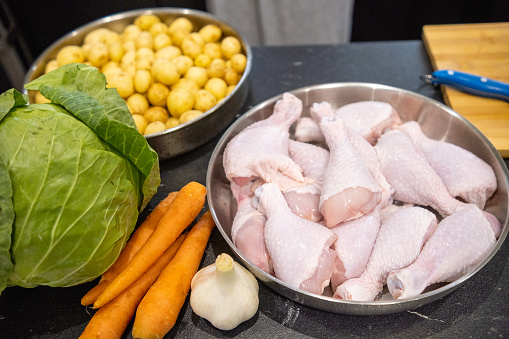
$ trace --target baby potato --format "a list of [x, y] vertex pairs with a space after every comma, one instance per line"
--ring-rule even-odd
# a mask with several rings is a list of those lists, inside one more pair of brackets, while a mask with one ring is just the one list
[[136, 59], [136, 51], [134, 50], [130, 51], [129, 51], [124, 54], [120, 61], [120, 66], [123, 67], [124, 65], [133, 64], [135, 63]]
[[179, 119], [174, 117], [170, 116], [166, 122], [165, 123], [166, 128], [169, 129], [177, 126], [181, 123], [179, 123]]
[[86, 34], [82, 43], [87, 44], [104, 43], [105, 39], [105, 36], [111, 31], [107, 28], [98, 28], [93, 30]]
[[48, 73], [54, 70], [59, 67], [58, 61], [56, 59], [52, 59], [46, 64], [45, 69], [45, 73]]
[[217, 100], [213, 94], [204, 89], [200, 89], [195, 95], [195, 100], [194, 109], [199, 111], [206, 112], [217, 104]]
[[109, 56], [109, 60], [114, 61], [120, 61], [123, 56], [125, 52], [124, 48], [123, 43], [119, 42], [116, 42], [109, 45], [108, 44]]
[[187, 79], [195, 81], [200, 88], [204, 86], [208, 79], [207, 70], [201, 67], [193, 66], [186, 71], [184, 77]]
[[108, 77], [108, 81], [107, 88], [116, 88], [120, 96], [125, 99], [134, 93], [134, 86], [132, 78], [129, 74], [125, 72], [119, 72], [111, 74], [109, 78]]
[[188, 18], [184, 17], [179, 17], [169, 24], [168, 31], [171, 34], [177, 30], [182, 29], [183, 31], [187, 31], [189, 33], [193, 31], [193, 25], [191, 21]]
[[85, 60], [85, 54], [80, 46], [72, 45], [68, 45], [59, 50], [56, 57], [57, 63], [61, 66], [71, 63], [83, 63]]
[[199, 67], [206, 68], [208, 67], [212, 60], [207, 54], [203, 54], [203, 53], [197, 56], [194, 61], [194, 65]]
[[138, 70], [135, 72], [134, 79], [134, 87], [137, 93], [145, 93], [153, 82], [153, 79], [150, 71], [148, 70]]
[[180, 79], [180, 75], [175, 64], [170, 61], [162, 59], [158, 59], [154, 61], [151, 69], [151, 73], [154, 79], [159, 82], [165, 85], [171, 85], [175, 83]]
[[225, 70], [224, 79], [228, 85], [236, 85], [240, 81], [240, 77], [239, 73], [232, 68], [227, 67]]
[[183, 54], [188, 56], [194, 59], [201, 53], [202, 49], [199, 45], [189, 40], [184, 39], [182, 43], [181, 47]]
[[160, 121], [156, 121], [149, 123], [146, 127], [144, 133], [144, 135], [148, 135], [164, 131], [165, 129], [166, 131], [166, 127], [164, 123]]
[[139, 114], [133, 114], [132, 116], [134, 120], [136, 126], [138, 130], [141, 134], [144, 134], [146, 128], [149, 122], [148, 121], [143, 115]]
[[94, 43], [90, 49], [88, 57], [90, 64], [95, 67], [99, 68], [106, 64], [109, 60], [109, 50], [107, 46], [103, 43]]
[[185, 112], [179, 117], [179, 123], [182, 124], [187, 122], [193, 120], [203, 114], [204, 113], [198, 110], [190, 110]]
[[218, 41], [221, 37], [222, 33], [222, 31], [220, 27], [214, 24], [209, 24], [204, 26], [198, 31], [205, 41], [206, 42], [214, 42]]
[[226, 59], [230, 59], [233, 55], [241, 52], [241, 45], [240, 41], [236, 38], [232, 36], [227, 36], [229, 37], [226, 37], [222, 40], [220, 45], [222, 54]]
[[135, 41], [136, 47], [138, 49], [145, 47], [152, 49], [153, 49], [153, 38], [149, 31], [141, 31]]
[[35, 95], [35, 103], [50, 103], [51, 101], [46, 98], [38, 91], [37, 91]]
[[222, 54], [220, 44], [217, 42], [208, 42], [206, 43], [205, 43], [202, 49], [204, 54], [208, 55], [211, 59], [220, 59], [222, 58]]
[[137, 26], [133, 24], [129, 24], [131, 25], [126, 26], [121, 35], [122, 39], [122, 41], [126, 42], [130, 42], [130, 41], [134, 42], [137, 38], [140, 33], [141, 33], [141, 29]]
[[193, 58], [192, 60], [189, 56], [183, 55], [179, 55], [171, 60], [171, 62], [172, 62], [176, 65], [178, 73], [181, 75], [185, 74], [185, 73], [189, 68], [193, 66]]
[[149, 103], [155, 106], [158, 106], [165, 107], [166, 105], [167, 98], [170, 92], [169, 88], [163, 84], [161, 83], [155, 82], [150, 85], [147, 91], [147, 96]]
[[200, 89], [198, 85], [192, 80], [184, 78], [180, 78], [175, 84], [171, 86], [172, 91], [173, 90], [179, 88], [183, 88], [187, 90], [194, 95]]
[[230, 85], [227, 87], [226, 96], [228, 96], [236, 87], [236, 85]]
[[165, 23], [161, 22], [156, 22], [152, 24], [152, 25], [149, 29], [149, 31], [152, 35], [154, 38], [161, 33], [168, 34], [168, 27]]
[[191, 33], [184, 29], [178, 29], [172, 32], [169, 32], [170, 36], [170, 37], [172, 40], [173, 45], [178, 46], [180, 47], [184, 39]]
[[207, 82], [204, 87], [204, 89], [213, 94], [216, 99], [218, 100], [224, 98], [226, 95], [227, 88], [227, 84], [224, 79], [218, 78], [212, 78], [207, 81]]
[[167, 110], [163, 107], [157, 106], [152, 106], [145, 111], [143, 115], [149, 122], [159, 121], [164, 123], [168, 119], [169, 115]]
[[225, 62], [223, 59], [217, 58], [219, 59], [213, 59], [207, 68], [207, 75], [211, 78], [223, 78], [224, 76], [226, 67], [225, 66]]
[[182, 88], [177, 88], [172, 90], [168, 96], [167, 101], [167, 107], [170, 114], [174, 117], [179, 118], [181, 114], [193, 108], [195, 102], [194, 97], [192, 93], [186, 89]]
[[178, 47], [174, 46], [167, 46], [155, 52], [155, 55], [156, 59], [163, 59], [168, 60], [170, 61], [179, 56], [182, 55], [182, 51]]
[[146, 14], [138, 16], [134, 21], [134, 24], [139, 27], [142, 31], [148, 31], [151, 27], [153, 24], [161, 22], [160, 18], [157, 16], [153, 14]]
[[135, 51], [135, 59], [136, 69], [139, 70], [143, 69], [148, 70], [150, 70], [155, 60], [155, 56], [153, 50], [149, 48], [145, 47], [143, 47]]
[[149, 107], [149, 105], [148, 101], [145, 97], [145, 96], [139, 93], [135, 93], [128, 97], [126, 101], [131, 113], [134, 114], [143, 114]]
[[135, 41], [126, 41], [128, 42], [124, 42], [122, 45], [124, 49], [124, 53], [131, 51], [135, 51], [136, 50], [136, 46]]
[[153, 44], [153, 48], [156, 52], [157, 51], [167, 46], [168, 46], [172, 45], [172, 41], [170, 37], [167, 33], [160, 33], [154, 37]]
[[243, 73], [246, 67], [247, 62], [247, 58], [244, 54], [238, 53], [232, 56], [230, 60], [231, 62], [231, 67], [236, 71], [239, 73]]

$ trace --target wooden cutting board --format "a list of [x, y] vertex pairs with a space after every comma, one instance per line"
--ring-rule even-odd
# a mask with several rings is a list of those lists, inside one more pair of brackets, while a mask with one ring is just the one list
[[[423, 27], [422, 37], [434, 69], [452, 69], [487, 77], [496, 80], [509, 83], [509, 22], [505, 23], [458, 24], [448, 25], [427, 25]], [[509, 103], [499, 100], [484, 98], [471, 95], [458, 91], [446, 86], [441, 86], [446, 104], [463, 116], [473, 124], [489, 139], [504, 158], [509, 158]]]

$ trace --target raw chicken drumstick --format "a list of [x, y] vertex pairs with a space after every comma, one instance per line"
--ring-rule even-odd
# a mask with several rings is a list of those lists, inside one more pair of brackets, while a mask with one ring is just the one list
[[391, 130], [381, 136], [375, 146], [380, 162], [382, 172], [385, 177], [394, 190], [393, 199], [403, 202], [433, 207], [443, 218], [450, 215], [459, 207], [466, 204], [452, 197], [438, 175], [430, 165], [422, 153], [405, 134], [398, 130]]
[[390, 292], [395, 299], [410, 298], [421, 294], [428, 285], [441, 282], [451, 282], [470, 272], [487, 254], [492, 248], [496, 241], [493, 228], [501, 225], [496, 220], [497, 225], [491, 225], [479, 208], [472, 204], [460, 209], [440, 222], [436, 230], [427, 242], [415, 262], [407, 267], [390, 273], [387, 280], [387, 285]]
[[372, 175], [364, 160], [349, 141], [343, 119], [339, 117], [332, 121], [322, 121], [320, 125], [330, 151], [329, 161], [326, 170], [320, 200], [320, 211], [324, 217], [327, 227], [333, 227], [341, 222], [358, 218], [373, 211], [381, 199], [382, 189]]
[[239, 186], [231, 181], [231, 190], [237, 202], [237, 210], [232, 224], [231, 235], [233, 241], [238, 250], [249, 260], [260, 269], [270, 274], [273, 274], [272, 264], [265, 245], [264, 232], [266, 217], [252, 206], [252, 200], [254, 196], [249, 185]]
[[450, 193], [454, 197], [459, 197], [470, 203], [476, 204], [479, 208], [483, 209], [487, 200], [495, 191], [497, 187], [497, 181], [493, 169], [486, 162], [467, 150], [448, 142], [440, 141], [429, 138], [424, 134], [419, 124], [414, 121], [409, 121], [400, 126], [400, 130], [407, 135], [422, 152], [429, 163], [442, 180]]
[[293, 186], [296, 182], [303, 182], [302, 170], [289, 156], [288, 146], [290, 126], [298, 119], [302, 111], [302, 101], [290, 93], [285, 93], [275, 104], [273, 114], [266, 119], [253, 123], [238, 134], [228, 143], [224, 152], [223, 165], [227, 179], [233, 181], [242, 186], [253, 178], [259, 177], [265, 182], [277, 182], [281, 188], [289, 181]]
[[293, 287], [302, 289], [311, 293], [322, 294], [325, 287], [329, 285], [331, 276], [334, 257], [334, 251], [330, 248], [336, 237], [333, 232], [324, 226], [299, 217], [290, 210], [281, 192], [275, 184], [268, 183], [259, 187], [255, 193], [259, 200], [258, 210], [268, 217], [265, 227], [265, 242], [269, 253], [272, 259], [275, 275], [279, 279]]
[[434, 214], [426, 209], [419, 207], [406, 207], [397, 210], [384, 220], [384, 218], [367, 265], [363, 273], [358, 278], [350, 279], [338, 286], [333, 297], [342, 299], [362, 301], [373, 301], [376, 296], [381, 292], [389, 274], [393, 270], [406, 267], [415, 261], [426, 241], [434, 231], [437, 225], [437, 220]]

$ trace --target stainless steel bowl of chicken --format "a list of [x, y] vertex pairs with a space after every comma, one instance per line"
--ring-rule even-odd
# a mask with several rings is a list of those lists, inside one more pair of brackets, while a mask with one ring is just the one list
[[277, 292], [299, 303], [330, 312], [367, 315], [394, 313], [415, 308], [445, 296], [482, 268], [500, 248], [508, 233], [508, 172], [503, 160], [487, 138], [469, 122], [445, 105], [416, 93], [383, 85], [364, 83], [334, 83], [312, 86], [281, 94], [254, 107], [229, 128], [217, 145], [210, 162], [207, 175], [208, 201], [218, 228], [238, 258], [258, 279]]

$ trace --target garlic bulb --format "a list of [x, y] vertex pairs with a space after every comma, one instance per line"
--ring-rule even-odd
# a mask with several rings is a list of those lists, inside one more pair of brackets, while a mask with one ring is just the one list
[[259, 287], [256, 278], [246, 269], [238, 263], [234, 261], [230, 255], [223, 253], [217, 257], [215, 263], [199, 270], [192, 279], [191, 286], [190, 304], [194, 312], [201, 317], [206, 319], [212, 323], [212, 325], [221, 330], [229, 330], [235, 328], [241, 323], [253, 317], [257, 311], [259, 303], [258, 293]]

